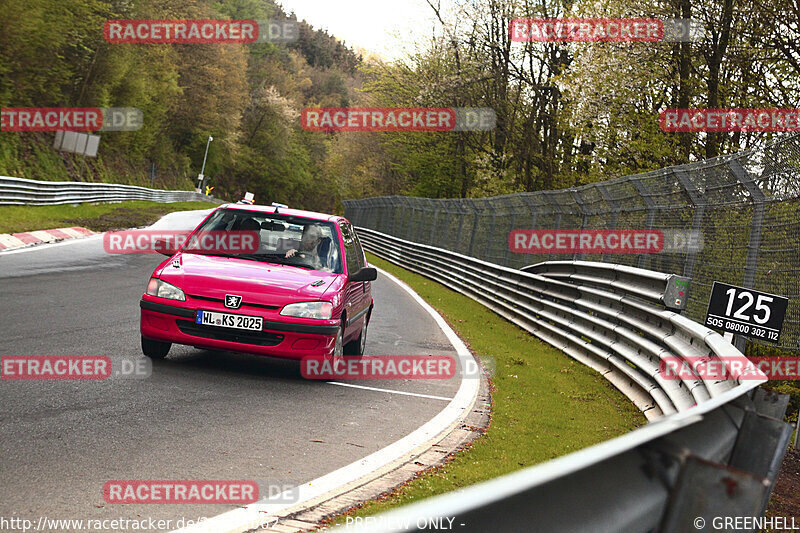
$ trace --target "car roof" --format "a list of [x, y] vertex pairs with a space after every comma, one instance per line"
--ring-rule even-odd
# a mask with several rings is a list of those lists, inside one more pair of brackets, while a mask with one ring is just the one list
[[336, 222], [347, 219], [341, 216], [309, 211], [279, 207], [251, 204], [223, 204], [218, 208], [227, 208], [246, 211], [259, 212], [266, 214], [278, 214], [301, 217], [317, 220], [331, 221]]

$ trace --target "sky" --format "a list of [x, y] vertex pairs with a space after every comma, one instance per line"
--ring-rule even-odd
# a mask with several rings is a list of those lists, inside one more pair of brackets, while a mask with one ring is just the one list
[[385, 60], [390, 61], [404, 57], [406, 50], [413, 52], [417, 42], [424, 44], [429, 37], [435, 21], [433, 11], [425, 0], [277, 0], [287, 12], [294, 11], [299, 19], [304, 19], [316, 29], [324, 29], [344, 42], [350, 47], [361, 47], [380, 56]]

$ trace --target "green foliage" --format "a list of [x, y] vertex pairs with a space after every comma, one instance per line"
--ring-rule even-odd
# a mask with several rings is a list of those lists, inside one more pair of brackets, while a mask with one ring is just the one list
[[[233, 200], [249, 189], [262, 201], [274, 200], [325, 211], [337, 209], [342, 198], [386, 194], [406, 194], [436, 197], [476, 197], [574, 186], [739, 150], [768, 138], [754, 133], [676, 135], [660, 130], [658, 112], [669, 107], [795, 107], [800, 96], [797, 28], [781, 23], [793, 13], [792, 0], [771, 2], [713, 0], [700, 4], [611, 0], [532, 3], [527, 0], [460, 2], [458, 15], [432, 10], [439, 22], [425, 46], [402, 61], [387, 64], [377, 59], [365, 60], [329, 34], [299, 20], [299, 41], [287, 44], [109, 44], [102, 37], [103, 22], [111, 18], [148, 19], [209, 18], [297, 20], [273, 0], [0, 0], [0, 106], [67, 106], [136, 107], [144, 111], [145, 127], [135, 132], [103, 133], [99, 158], [88, 161], [52, 152], [48, 135], [0, 132], [0, 172], [41, 179], [101, 180], [149, 185], [151, 168], [156, 165], [156, 186], [192, 188], [202, 165], [208, 135], [214, 136], [204, 173], [217, 194]], [[300, 129], [299, 115], [302, 108], [347, 106], [486, 107], [495, 110], [498, 127], [488, 132], [311, 133]], [[508, 20], [519, 17], [636, 17], [685, 18], [681, 5], [704, 25], [705, 35], [690, 43], [514, 43], [509, 40]]]
[[[362, 67], [364, 105], [476, 106], [494, 109], [498, 123], [494, 132], [409, 135], [400, 133], [370, 136], [371, 153], [380, 158], [366, 178], [362, 152], [345, 146], [356, 139], [345, 137], [330, 161], [338, 175], [358, 168], [346, 190], [442, 197], [479, 197], [515, 192], [565, 188], [738, 151], [769, 140], [770, 134], [753, 133], [708, 134], [702, 133], [677, 134], [661, 131], [658, 113], [667, 108], [796, 107], [800, 97], [800, 64], [798, 27], [784, 21], [797, 19], [796, 1], [780, 0], [773, 2], [714, 0], [703, 2], [646, 2], [642, 0], [579, 0], [564, 2], [532, 2], [528, 0], [489, 0], [485, 2], [458, 2], [457, 14], [431, 10], [439, 20], [428, 47], [401, 63], [386, 65], [376, 61]], [[519, 17], [599, 17], [690, 18], [701, 23], [703, 34], [684, 44], [668, 42], [636, 43], [527, 43], [509, 42], [508, 21]]]
[[353, 74], [361, 59], [331, 36], [301, 21], [300, 41], [292, 44], [112, 44], [105, 41], [101, 30], [107, 19], [180, 19], [229, 18], [261, 20], [290, 18], [273, 0], [139, 0], [122, 2], [117, 0], [0, 0], [0, 107], [137, 107], [144, 113], [144, 127], [136, 132], [102, 132], [98, 158], [92, 160], [52, 150], [52, 134], [0, 132], [0, 174], [36, 179], [98, 181], [151, 185], [150, 170], [156, 168], [155, 187], [191, 189], [202, 165], [208, 136], [213, 136], [204, 172], [216, 195], [236, 200], [246, 191], [256, 192], [258, 201], [275, 201], [326, 211], [335, 209], [339, 200], [336, 182], [320, 170], [325, 162], [325, 135], [301, 130], [298, 111], [309, 105], [348, 105]]

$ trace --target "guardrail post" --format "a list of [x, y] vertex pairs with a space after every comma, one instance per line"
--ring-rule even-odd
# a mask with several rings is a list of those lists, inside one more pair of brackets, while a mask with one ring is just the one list
[[[728, 164], [738, 181], [744, 186], [753, 201], [753, 214], [747, 251], [744, 277], [742, 287], [754, 288], [757, 264], [762, 232], [762, 228], [766, 196], [757, 185], [746, 170], [737, 159], [731, 159]], [[747, 338], [737, 335], [735, 345], [740, 351], [744, 351]]]
[[[764, 415], [752, 410], [747, 410], [729, 462], [730, 466], [744, 470], [767, 480], [770, 488], [774, 485], [787, 448], [792, 436], [792, 428], [790, 424], [783, 422], [781, 414], [781, 420]], [[768, 503], [769, 491], [763, 496], [759, 516], [765, 512]]]
[[[650, 196], [649, 192], [645, 188], [639, 180], [640, 179], [632, 176], [631, 182], [648, 208], [648, 212], [646, 224], [646, 229], [650, 231], [653, 227], [657, 208], [655, 203]], [[638, 268], [645, 268], [647, 260], [647, 254], [639, 254], [638, 263]]]
[[752, 400], [754, 406], [757, 412], [763, 415], [782, 420], [784, 417], [791, 397], [787, 394], [782, 394], [759, 387], [754, 392]]
[[683, 464], [669, 498], [667, 509], [657, 530], [662, 533], [674, 533], [692, 531], [713, 531], [721, 528], [715, 527], [714, 520], [726, 517], [759, 516], [762, 501], [769, 496], [769, 484], [764, 478], [733, 468], [690, 455]]
[[[698, 234], [701, 231], [703, 219], [707, 203], [704, 197], [691, 181], [688, 175], [684, 170], [677, 168], [673, 168], [672, 171], [683, 187], [689, 197], [694, 209], [692, 221], [691, 236]], [[684, 267], [683, 275], [690, 278], [693, 277], [693, 271], [696, 263], [697, 247], [692, 243], [691, 238], [687, 240], [688, 246]]]
[[[595, 186], [603, 199], [611, 211], [610, 212], [611, 216], [607, 228], [610, 229], [616, 229], [617, 227], [619, 212], [619, 205], [613, 198], [609, 192], [606, 185], [603, 183], [596, 183]], [[611, 253], [605, 252], [602, 254], [601, 261], [607, 261]]]

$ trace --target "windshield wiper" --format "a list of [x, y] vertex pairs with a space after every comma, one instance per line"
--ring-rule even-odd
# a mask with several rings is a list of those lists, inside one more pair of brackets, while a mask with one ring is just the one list
[[307, 264], [275, 260], [278, 259], [285, 259], [285, 254], [241, 254], [219, 253], [208, 253], [200, 251], [193, 251], [189, 253], [196, 253], [200, 255], [218, 256], [223, 257], [236, 258], [281, 265], [292, 266], [311, 270], [315, 270], [315, 267]]
[[262, 261], [257, 254], [238, 254], [215, 252], [206, 252], [198, 250], [199, 251], [186, 251], [189, 253], [194, 253], [198, 255], [214, 256], [221, 257], [234, 258], [251, 260], [258, 261]]
[[269, 262], [282, 265], [290, 266], [294, 266], [309, 269], [314, 269], [314, 267], [303, 263], [296, 263], [291, 261], [292, 258], [286, 258], [284, 254], [263, 254], [264, 257], [269, 257], [283, 260], [270, 260]]

